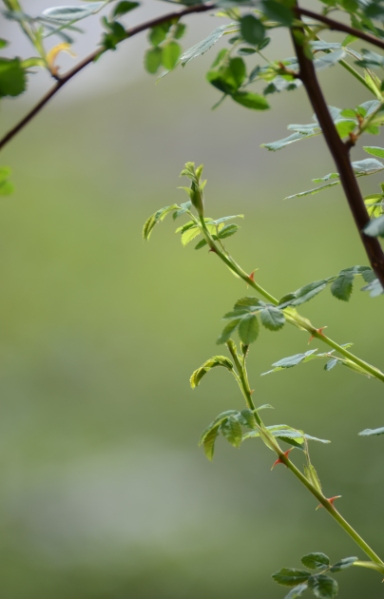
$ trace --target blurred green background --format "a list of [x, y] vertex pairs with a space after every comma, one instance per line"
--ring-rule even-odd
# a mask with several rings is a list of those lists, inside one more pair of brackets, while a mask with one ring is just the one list
[[[2, 163], [12, 165], [17, 193], [0, 201], [1, 337], [0, 500], [0, 590], [4, 599], [182, 599], [283, 598], [284, 590], [272, 581], [271, 574], [284, 566], [299, 566], [301, 554], [321, 550], [336, 559], [361, 553], [329, 517], [282, 467], [270, 470], [274, 457], [259, 441], [248, 441], [237, 451], [220, 439], [212, 464], [196, 446], [200, 432], [221, 410], [244, 407], [228, 373], [213, 371], [193, 393], [187, 382], [192, 371], [215, 352], [222, 316], [247, 290], [209, 253], [181, 247], [172, 218], [156, 228], [149, 244], [141, 240], [142, 223], [162, 205], [185, 201], [178, 175], [186, 160], [206, 163], [208, 215], [246, 214], [239, 233], [226, 244], [246, 270], [257, 269], [257, 281], [278, 296], [355, 264], [367, 264], [340, 188], [312, 197], [283, 202], [283, 197], [311, 187], [311, 179], [334, 170], [321, 138], [314, 138], [273, 155], [259, 145], [285, 136], [288, 122], [309, 122], [312, 114], [302, 90], [270, 98], [274, 110], [260, 114], [226, 102], [215, 113], [209, 110], [219, 97], [204, 81], [204, 68], [214, 59], [215, 51], [159, 82], [145, 75], [129, 76], [130, 66], [142, 63], [142, 46], [132, 54], [128, 43], [72, 82], [3, 152]], [[266, 377], [259, 377], [276, 359], [309, 349], [307, 335], [287, 325], [279, 334], [263, 330], [249, 357], [249, 368], [257, 404], [271, 403], [276, 409], [264, 414], [268, 424], [286, 423], [332, 441], [331, 445], [312, 446], [312, 456], [328, 496], [340, 494], [339, 509], [383, 556], [383, 439], [357, 437], [360, 429], [384, 425], [383, 392], [379, 384], [340, 367], [326, 374], [318, 361]], [[380, 298], [371, 299], [357, 287], [349, 304], [340, 303], [326, 291], [301, 310], [339, 342], [353, 341], [355, 353], [382, 368], [383, 312]], [[336, 68], [321, 75], [330, 104], [349, 108], [369, 98]], [[341, 599], [382, 596], [380, 575], [352, 569], [338, 576]], [[29, 96], [3, 103], [0, 128], [5, 132], [33, 102]], [[191, 44], [215, 26], [209, 16], [191, 19]], [[381, 179], [372, 176], [362, 186], [374, 193]], [[280, 51], [290, 55], [288, 40], [281, 39]], [[298, 465], [302, 457], [295, 451], [293, 457]]]

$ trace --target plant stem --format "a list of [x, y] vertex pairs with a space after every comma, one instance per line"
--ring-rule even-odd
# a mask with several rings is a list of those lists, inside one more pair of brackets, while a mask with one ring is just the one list
[[315, 488], [295, 465], [291, 461], [282, 451], [278, 454], [280, 458], [289, 469], [312, 494], [345, 531], [374, 563], [380, 566], [380, 572], [384, 574], [384, 563], [376, 553], [343, 517], [327, 498]]
[[[295, 325], [300, 330], [305, 330], [313, 337], [320, 340], [352, 362], [361, 368], [367, 375], [372, 376], [383, 382], [384, 382], [384, 373], [377, 368], [364, 361], [353, 354], [315, 327], [308, 319], [303, 317], [295, 310], [289, 307], [282, 310], [288, 323]], [[196, 224], [201, 227], [204, 236], [210, 249], [226, 264], [228, 268], [247, 284], [258, 292], [260, 296], [276, 307], [279, 305], [279, 301], [261, 286], [252, 279], [235, 261], [228, 253], [222, 250], [212, 237], [206, 225], [204, 218], [197, 219], [191, 212], [187, 212]]]
[[266, 445], [276, 452], [279, 459], [320, 503], [340, 526], [372, 561], [370, 562], [358, 562], [357, 565], [377, 570], [384, 575], [384, 563], [376, 553], [338, 511], [330, 500], [326, 498], [322, 492], [314, 486], [298, 468], [293, 463], [279, 445], [276, 439], [264, 425], [257, 412], [251, 397], [251, 392], [245, 365], [240, 362], [234, 342], [229, 339], [227, 346], [234, 360], [239, 376], [239, 385], [245, 399], [248, 408], [252, 409], [256, 419], [259, 433]]

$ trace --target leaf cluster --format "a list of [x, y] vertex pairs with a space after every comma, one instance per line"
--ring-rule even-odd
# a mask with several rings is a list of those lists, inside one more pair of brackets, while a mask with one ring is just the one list
[[295, 599], [302, 596], [305, 591], [309, 590], [313, 595], [319, 599], [332, 599], [338, 594], [338, 584], [336, 580], [328, 575], [328, 573], [337, 573], [350, 567], [359, 559], [356, 557], [350, 557], [344, 558], [332, 565], [328, 556], [321, 552], [314, 552], [303, 556], [300, 560], [306, 569], [284, 568], [272, 575], [273, 580], [283, 586], [292, 587], [284, 599]]

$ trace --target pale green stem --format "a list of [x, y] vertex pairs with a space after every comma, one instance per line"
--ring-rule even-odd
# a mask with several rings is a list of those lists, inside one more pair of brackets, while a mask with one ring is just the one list
[[265, 427], [262, 421], [258, 415], [251, 397], [251, 392], [245, 365], [241, 364], [237, 353], [236, 346], [232, 340], [228, 340], [227, 346], [232, 356], [239, 375], [238, 383], [246, 402], [248, 408], [252, 409], [258, 425], [258, 430], [262, 438], [271, 449], [276, 452], [279, 458], [296, 477], [319, 502], [361, 549], [372, 561], [370, 562], [356, 562], [356, 565], [376, 570], [384, 575], [384, 563], [376, 553], [343, 517], [334, 506], [305, 476], [292, 462], [279, 445], [276, 439]]
[[[308, 319], [301, 316], [296, 310], [288, 307], [283, 310], [286, 320], [300, 329], [305, 330], [313, 337], [320, 340], [349, 360], [361, 368], [366, 374], [374, 377], [384, 382], [384, 374], [380, 370], [354, 355], [346, 349], [326, 335], [320, 329], [315, 327]], [[279, 301], [251, 278], [233, 259], [230, 255], [222, 251], [219, 246], [215, 242], [207, 228], [204, 218], [197, 219], [192, 213], [189, 213], [192, 218], [197, 225], [201, 226], [203, 234], [210, 248], [228, 267], [233, 272], [247, 284], [254, 289], [265, 299], [271, 304], [275, 306], [279, 306]]]

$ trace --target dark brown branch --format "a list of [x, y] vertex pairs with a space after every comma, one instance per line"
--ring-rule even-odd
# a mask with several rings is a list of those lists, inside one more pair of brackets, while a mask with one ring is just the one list
[[[58, 78], [57, 82], [29, 113], [6, 134], [0, 141], [0, 150], [41, 111], [51, 98], [57, 94], [60, 89], [78, 73], [91, 63], [102, 54], [106, 51], [103, 49], [98, 49], [85, 58], [63, 76]], [[190, 14], [195, 13], [205, 12], [214, 8], [214, 3], [209, 3], [190, 6], [180, 11], [176, 11], [148, 21], [130, 29], [126, 30], [126, 39], [133, 37], [139, 33], [172, 20], [177, 19]]]
[[384, 254], [378, 239], [363, 234], [363, 229], [368, 223], [370, 219], [349, 158], [349, 148], [340, 138], [332, 119], [319, 84], [313, 63], [305, 54], [303, 46], [295, 39], [295, 33], [303, 34], [302, 28], [298, 27], [292, 31], [292, 38], [300, 69], [299, 75], [302, 81], [321, 128], [324, 137], [339, 173], [342, 186], [362, 242], [371, 265], [380, 282], [384, 288]]
[[323, 23], [331, 30], [341, 31], [353, 36], [361, 39], [384, 50], [384, 41], [383, 41], [372, 35], [366, 33], [357, 29], [334, 20], [326, 16], [321, 15], [306, 9], [301, 8], [297, 7], [295, 11], [298, 15], [306, 16]]

